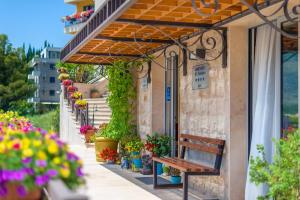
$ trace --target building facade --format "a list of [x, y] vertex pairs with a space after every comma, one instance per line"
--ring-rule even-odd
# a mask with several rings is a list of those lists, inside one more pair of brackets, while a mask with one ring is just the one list
[[56, 78], [58, 77], [58, 73], [55, 66], [58, 61], [59, 61], [61, 48], [57, 48], [47, 47], [41, 52], [40, 57], [33, 58], [29, 64], [33, 71], [28, 76], [29, 79], [33, 80], [37, 87], [37, 89], [32, 99], [30, 99], [30, 102], [47, 104], [58, 103], [59, 101], [60, 81]]
[[[227, 142], [220, 176], [204, 176], [194, 177], [189, 180], [189, 186], [201, 193], [210, 194], [216, 198], [229, 200], [254, 199], [266, 192], [266, 188], [254, 185], [249, 179], [249, 157], [258, 155], [256, 145], [261, 144], [265, 146], [267, 158], [270, 162], [274, 153], [272, 138], [279, 138], [283, 129], [292, 126], [298, 128], [299, 89], [299, 44], [298, 21], [291, 19], [297, 18], [299, 13], [295, 12], [296, 0], [284, 1], [271, 1], [266, 5], [262, 0], [254, 4], [243, 1], [215, 1], [215, 4], [204, 5], [194, 0], [173, 1], [165, 0], [152, 1], [148, 0], [110, 0], [102, 4], [87, 23], [62, 50], [62, 60], [66, 62], [110, 65], [117, 60], [126, 60], [141, 59], [146, 56], [151, 56], [151, 62], [144, 63], [144, 71], [136, 72], [137, 106], [137, 123], [138, 131], [142, 138], [154, 132], [168, 135], [177, 140], [179, 133], [223, 139]], [[186, 159], [198, 163], [208, 163], [212, 160], [211, 156], [189, 150]], [[172, 148], [175, 156], [177, 147], [175, 141]], [[279, 8], [286, 8], [287, 12]]]

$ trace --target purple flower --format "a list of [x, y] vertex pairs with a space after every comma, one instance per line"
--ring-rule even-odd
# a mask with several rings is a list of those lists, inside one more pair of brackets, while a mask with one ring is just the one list
[[46, 175], [39, 175], [41, 176], [37, 176], [35, 180], [35, 184], [38, 186], [42, 186], [46, 184], [49, 180], [49, 177]]
[[37, 166], [40, 167], [46, 167], [47, 166], [47, 162], [44, 160], [37, 160], [36, 163]]
[[34, 175], [34, 170], [31, 168], [24, 168], [24, 172], [29, 175]]
[[4, 184], [0, 184], [0, 198], [2, 196], [6, 196], [8, 191]]
[[68, 152], [67, 155], [67, 159], [72, 162], [73, 161], [77, 161], [79, 159], [78, 156], [77, 157], [74, 153]]
[[17, 189], [17, 191], [19, 195], [19, 196], [24, 197], [27, 193], [27, 192], [25, 187], [21, 185], [22, 186], [18, 186]]
[[29, 164], [32, 160], [33, 159], [29, 157], [22, 160], [23, 165], [24, 164]]
[[25, 176], [25, 172], [24, 174], [23, 170], [19, 170], [21, 171], [15, 171], [12, 173], [14, 178], [13, 179], [17, 181], [21, 181], [24, 180]]
[[59, 174], [58, 173], [57, 171], [53, 169], [49, 169], [47, 172], [47, 175], [50, 177], [55, 177]]
[[84, 176], [84, 172], [83, 174], [82, 169], [81, 167], [78, 167], [76, 171], [77, 176], [80, 177]]

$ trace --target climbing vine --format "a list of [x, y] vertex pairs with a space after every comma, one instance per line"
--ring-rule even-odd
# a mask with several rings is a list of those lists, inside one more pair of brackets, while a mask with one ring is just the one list
[[133, 74], [130, 71], [131, 67], [137, 63], [121, 61], [117, 61], [111, 66], [107, 67], [107, 76], [109, 81], [108, 86], [109, 93], [108, 100], [108, 104], [112, 111], [112, 116], [110, 121], [108, 125], [105, 129], [101, 131], [101, 136], [107, 137], [112, 139], [119, 140], [125, 135], [133, 133], [135, 130], [134, 115], [133, 111], [135, 110], [134, 106], [136, 96], [134, 80]]

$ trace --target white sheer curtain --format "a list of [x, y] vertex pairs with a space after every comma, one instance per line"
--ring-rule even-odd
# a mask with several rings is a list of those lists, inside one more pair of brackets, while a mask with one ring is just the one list
[[[252, 139], [250, 152], [250, 156], [257, 157], [258, 153], [256, 146], [260, 144], [264, 145], [267, 159], [271, 162], [275, 151], [273, 141], [272, 143], [272, 138], [280, 138], [280, 69], [281, 66], [280, 61], [280, 35], [268, 25], [263, 25], [257, 29], [256, 39], [255, 56], [253, 70], [253, 122]], [[257, 186], [253, 183], [250, 182], [249, 171], [249, 165], [248, 170], [245, 197], [246, 200], [256, 200], [258, 196], [265, 195], [268, 189], [265, 184]]]

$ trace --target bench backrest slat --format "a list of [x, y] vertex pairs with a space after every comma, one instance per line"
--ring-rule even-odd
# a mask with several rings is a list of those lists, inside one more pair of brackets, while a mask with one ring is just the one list
[[178, 145], [181, 146], [181, 153], [180, 158], [184, 159], [185, 155], [186, 149], [187, 148], [191, 149], [216, 155], [216, 157], [214, 167], [215, 169], [220, 170], [222, 159], [223, 152], [225, 144], [225, 141], [220, 139], [216, 139], [200, 136], [191, 135], [187, 134], [180, 134], [179, 137]]
[[216, 154], [220, 155], [222, 153], [220, 149], [218, 147], [210, 146], [199, 144], [195, 144], [193, 143], [180, 141], [179, 144], [180, 146], [184, 146], [188, 148], [209, 153]]

